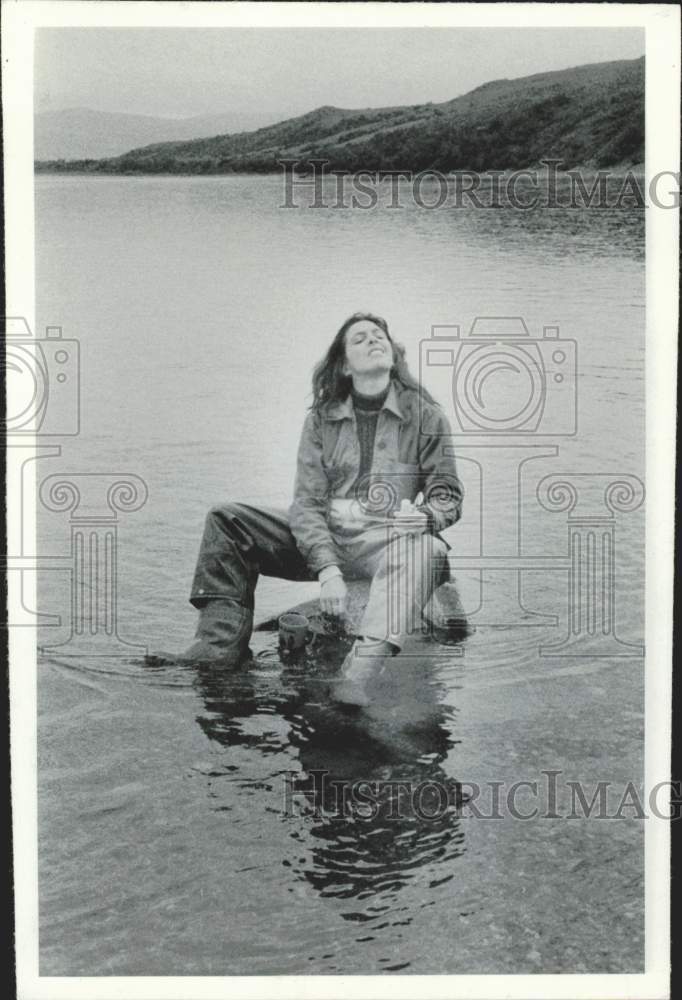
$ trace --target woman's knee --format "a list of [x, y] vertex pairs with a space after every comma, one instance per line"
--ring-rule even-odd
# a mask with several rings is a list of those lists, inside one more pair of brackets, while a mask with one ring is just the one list
[[223, 545], [227, 539], [232, 539], [239, 530], [238, 519], [240, 505], [232, 502], [216, 503], [208, 509], [205, 519], [203, 538], [204, 544], [218, 544]]
[[206, 515], [207, 522], [222, 521], [220, 522], [231, 521], [238, 513], [240, 504], [230, 501], [215, 504], [210, 507]]
[[412, 575], [418, 567], [421, 574], [425, 574], [437, 586], [449, 578], [450, 574], [448, 563], [448, 547], [439, 537], [423, 534], [400, 537], [388, 546], [384, 558], [381, 562], [379, 572], [385, 574], [405, 571]]
[[399, 558], [419, 556], [422, 560], [437, 560], [447, 558], [448, 546], [438, 537], [428, 534], [414, 534], [412, 535], [403, 535], [393, 540], [389, 546], [389, 551], [392, 550]]
[[422, 537], [425, 548], [430, 558], [435, 560], [446, 559], [447, 557], [448, 547], [442, 539], [436, 536], [430, 535], [423, 535]]

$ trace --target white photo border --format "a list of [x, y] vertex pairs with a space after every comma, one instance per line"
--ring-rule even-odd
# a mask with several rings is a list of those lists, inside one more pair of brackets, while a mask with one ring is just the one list
[[[652, 177], [666, 170], [679, 173], [680, 11], [676, 4], [446, 3], [247, 3], [99, 2], [88, 0], [3, 0], [3, 84], [7, 315], [24, 316], [35, 330], [33, 131], [33, 37], [36, 27], [160, 27], [491, 27], [641, 27], [646, 31], [646, 189]], [[36, 654], [34, 629], [10, 629], [11, 770], [14, 843], [17, 985], [19, 1000], [97, 1000], [162, 998], [172, 1000], [223, 998], [333, 998], [364, 996], [432, 1000], [456, 995], [462, 998], [660, 998], [669, 996], [669, 896], [670, 822], [653, 816], [647, 818], [645, 856], [645, 970], [643, 974], [392, 976], [115, 977], [40, 977], [38, 962]], [[649, 206], [646, 211], [646, 464], [648, 501], [646, 520], [646, 691], [645, 789], [670, 778], [672, 632], [679, 213]], [[8, 468], [8, 541], [11, 545], [20, 491]], [[35, 522], [24, 527], [35, 533]]]

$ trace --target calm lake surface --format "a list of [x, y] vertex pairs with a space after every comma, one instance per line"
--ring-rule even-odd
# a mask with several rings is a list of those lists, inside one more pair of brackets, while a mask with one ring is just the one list
[[[129, 657], [86, 657], [54, 649], [39, 662], [40, 955], [42, 975], [194, 975], [581, 972], [634, 972], [643, 970], [643, 824], [628, 811], [618, 820], [482, 818], [457, 807], [462, 787], [537, 780], [540, 798], [517, 796], [520, 811], [546, 808], [546, 770], [584, 784], [589, 798], [600, 779], [620, 790], [643, 777], [643, 658], [592, 653], [553, 658], [539, 649], [562, 640], [567, 630], [567, 512], [546, 510], [535, 493], [541, 479], [558, 473], [598, 484], [590, 514], [606, 515], [603, 475], [644, 477], [645, 337], [644, 213], [642, 209], [422, 210], [405, 197], [403, 210], [283, 209], [281, 178], [100, 178], [36, 177], [37, 330], [53, 324], [80, 342], [81, 430], [77, 437], [56, 439], [63, 452], [38, 462], [38, 480], [57, 473], [102, 474], [101, 508], [113, 474], [137, 474], [149, 489], [144, 507], [118, 515], [117, 634], [132, 645]], [[465, 608], [480, 627], [460, 648], [431, 645], [420, 669], [407, 671], [399, 695], [353, 718], [338, 711], [329, 696], [334, 664], [309, 670], [281, 665], [267, 633], [254, 637], [252, 669], [217, 681], [186, 670], [149, 671], [138, 663], [143, 647], [183, 648], [193, 633], [195, 614], [187, 598], [206, 507], [222, 499], [288, 506], [311, 371], [346, 315], [361, 309], [384, 315], [418, 374], [421, 343], [436, 325], [461, 325], [463, 339], [477, 317], [522, 317], [535, 344], [549, 325], [577, 344], [577, 433], [565, 435], [567, 398], [552, 395], [545, 412], [547, 435], [503, 440], [460, 433], [453, 438], [466, 491], [464, 517], [447, 536], [454, 556], [556, 557], [557, 566], [523, 572], [518, 603], [515, 575], [453, 566]], [[615, 515], [615, 621], [623, 643], [644, 641], [644, 515], [641, 507]], [[39, 551], [63, 562], [40, 576], [40, 609], [62, 617], [62, 625], [40, 629], [40, 642], [54, 646], [70, 636], [69, 515], [40, 509]], [[380, 782], [379, 808], [369, 817], [332, 809], [327, 791], [310, 791], [310, 775], [323, 770], [338, 780]], [[419, 808], [403, 789], [404, 809], [396, 819], [385, 796], [391, 781], [452, 790], [454, 806]], [[257, 611], [264, 617], [315, 595], [318, 587], [262, 580]], [[455, 423], [448, 368], [428, 381]]]

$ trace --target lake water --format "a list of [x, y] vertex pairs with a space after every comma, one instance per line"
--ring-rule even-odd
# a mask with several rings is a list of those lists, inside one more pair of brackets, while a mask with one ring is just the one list
[[[456, 805], [466, 784], [544, 780], [543, 771], [561, 770], [561, 780], [642, 784], [643, 658], [594, 644], [559, 658], [539, 649], [561, 641], [567, 630], [567, 512], [546, 510], [535, 491], [545, 476], [572, 477], [590, 501], [580, 513], [603, 517], [606, 482], [626, 476], [644, 478], [645, 216], [642, 209], [423, 210], [405, 198], [403, 210], [283, 209], [281, 178], [97, 178], [40, 176], [36, 180], [37, 326], [58, 325], [81, 345], [80, 435], [56, 440], [63, 452], [38, 462], [38, 478], [85, 472], [101, 511], [112, 477], [133, 473], [145, 482], [149, 497], [141, 509], [117, 514], [117, 629], [131, 656], [89, 657], [72, 648], [46, 654], [39, 663], [40, 954], [42, 975], [199, 975], [547, 972], [635, 972], [643, 969], [643, 831], [641, 820], [480, 819]], [[460, 648], [434, 646], [399, 696], [352, 719], [334, 709], [327, 674], [282, 667], [266, 635], [254, 639], [255, 666], [218, 682], [180, 669], [149, 672], [137, 662], [141, 647], [183, 648], [196, 618], [187, 596], [206, 508], [221, 499], [287, 506], [312, 367], [347, 315], [361, 309], [384, 315], [418, 373], [421, 343], [436, 325], [461, 325], [463, 341], [477, 317], [522, 317], [535, 344], [549, 326], [577, 345], [577, 433], [570, 434], [570, 395], [551, 393], [537, 434], [501, 438], [460, 432], [453, 439], [466, 492], [464, 517], [447, 536], [454, 557], [555, 558], [522, 573], [520, 596], [512, 570], [453, 565], [464, 604], [479, 628]], [[374, 816], [343, 815], [305, 782], [321, 769], [340, 780], [425, 783], [453, 791], [453, 803], [430, 818], [409, 798], [404, 816], [389, 816], [385, 799]], [[622, 643], [643, 642], [644, 514], [636, 502], [615, 515], [615, 621]], [[40, 609], [62, 617], [62, 625], [40, 629], [42, 644], [65, 643], [71, 632], [70, 515], [40, 509], [40, 553], [58, 560], [40, 576]], [[270, 615], [316, 593], [316, 587], [263, 580], [258, 590], [258, 613]], [[452, 367], [426, 376], [454, 421]], [[546, 344], [532, 355], [549, 364]]]

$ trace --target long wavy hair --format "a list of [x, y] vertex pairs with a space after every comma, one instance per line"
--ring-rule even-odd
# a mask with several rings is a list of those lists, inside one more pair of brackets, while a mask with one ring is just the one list
[[352, 387], [352, 377], [342, 372], [346, 361], [345, 336], [349, 328], [357, 322], [365, 320], [373, 323], [385, 333], [392, 347], [393, 363], [389, 376], [406, 388], [416, 392], [431, 403], [435, 403], [434, 399], [410, 372], [405, 357], [405, 347], [392, 339], [385, 319], [370, 313], [358, 312], [346, 319], [338, 331], [325, 355], [314, 369], [312, 379], [312, 410], [318, 410], [327, 404], [347, 399]]

